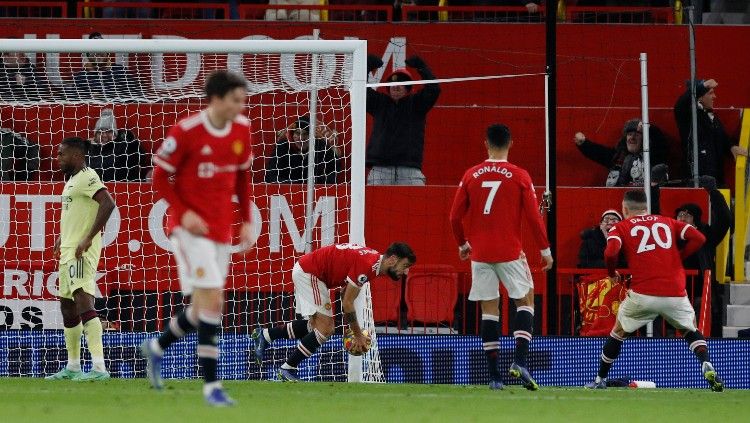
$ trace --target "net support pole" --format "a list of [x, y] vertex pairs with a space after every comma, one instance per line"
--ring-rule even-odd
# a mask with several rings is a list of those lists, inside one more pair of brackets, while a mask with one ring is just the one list
[[[642, 133], [643, 156], [644, 186], [647, 202], [647, 211], [650, 215], [652, 208], [651, 183], [650, 137], [650, 133], [648, 89], [647, 66], [647, 53], [640, 53], [641, 98], [641, 111]], [[647, 337], [653, 337], [653, 322], [649, 322], [646, 327]]]
[[[305, 243], [305, 253], [310, 253], [312, 249], [314, 221], [315, 189], [315, 151], [317, 119], [317, 95], [319, 64], [319, 54], [312, 54], [311, 59], [311, 88], [309, 94], [309, 114], [307, 164], [307, 189], [306, 202]], [[319, 29], [315, 29], [313, 35], [314, 40], [319, 39]]]
[[691, 124], [692, 160], [692, 166], [693, 186], [699, 188], [699, 165], [698, 161], [699, 153], [697, 123], [697, 108], [696, 89], [695, 85], [696, 79], [696, 65], [694, 23], [694, 6], [687, 7], [688, 15], [689, 54], [690, 62], [690, 79], [689, 84], [691, 95], [691, 116], [692, 120]]
[[[546, 137], [546, 187], [551, 197], [553, 187], [556, 187], [556, 117], [557, 94], [556, 85], [556, 27], [557, 21], [556, 12], [558, 3], [554, 0], [546, 0], [545, 34], [546, 62], [545, 91]], [[554, 328], [558, 320], [557, 281], [557, 260], [547, 273], [547, 296], [553, 300], [547, 302], [546, 308], [547, 316], [547, 324], [549, 328]], [[547, 198], [545, 207], [547, 211], [546, 225], [548, 238], [553, 255], [557, 253], [556, 208], [557, 201]]]
[[[364, 223], [365, 219], [365, 161], [366, 115], [365, 117], [367, 72], [366, 66], [367, 46], [366, 42], [362, 42], [353, 52], [352, 79], [350, 94], [352, 131], [351, 164], [350, 214], [349, 243], [365, 245]], [[363, 357], [348, 355], [348, 382], [363, 382]], [[359, 321], [363, 323], [365, 316], [364, 307], [368, 293], [364, 288], [354, 303]]]

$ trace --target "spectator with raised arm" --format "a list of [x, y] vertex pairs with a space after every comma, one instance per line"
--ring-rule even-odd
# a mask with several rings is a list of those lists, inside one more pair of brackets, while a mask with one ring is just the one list
[[[368, 88], [366, 99], [366, 111], [374, 118], [372, 130], [366, 152], [366, 164], [372, 168], [367, 179], [368, 185], [425, 185], [426, 179], [422, 172], [424, 141], [427, 115], [437, 101], [440, 94], [439, 84], [429, 83], [419, 90], [410, 85], [387, 86], [387, 93]], [[389, 82], [407, 82], [415, 79], [411, 70], [415, 70], [423, 80], [433, 80], [435, 76], [424, 61], [419, 56], [413, 56], [404, 61], [408, 68], [397, 69], [385, 78]], [[368, 71], [372, 72], [383, 66], [382, 60], [375, 56], [369, 55], [367, 64]]]
[[[72, 98], [87, 99], [95, 99], [107, 101], [118, 100], [130, 100], [144, 96], [140, 82], [122, 65], [114, 62], [114, 56], [110, 53], [85, 53], [82, 70], [74, 74], [74, 85], [68, 88], [68, 96]], [[90, 34], [88, 38], [94, 40], [100, 40], [104, 37], [99, 33], [95, 32]]]
[[[695, 94], [697, 102], [698, 171], [698, 176], [710, 176], [716, 179], [718, 186], [725, 186], [724, 163], [725, 157], [732, 154], [735, 158], [739, 155], [748, 156], [747, 150], [735, 144], [729, 137], [723, 124], [714, 111], [714, 106], [718, 84], [714, 79], [694, 81]], [[690, 82], [688, 80], [687, 89], [678, 99], [674, 107], [674, 114], [681, 138], [684, 156], [684, 162], [688, 167], [688, 173], [692, 174], [694, 157], [693, 152], [692, 121], [692, 106]]]
[[[605, 185], [609, 187], [618, 186], [643, 186], [644, 182], [643, 139], [643, 125], [639, 119], [632, 119], [625, 123], [621, 137], [614, 147], [605, 146], [589, 139], [581, 131], [575, 134], [574, 141], [578, 149], [584, 156], [609, 169], [609, 173]], [[660, 129], [652, 124], [649, 131], [650, 139], [650, 166], [666, 163], [667, 155], [667, 145], [665, 137]]]
[[[302, 116], [290, 126], [276, 133], [277, 138], [273, 155], [267, 160], [265, 179], [266, 183], [306, 183], [308, 174], [309, 144], [309, 134], [310, 120], [309, 116]], [[335, 184], [342, 167], [342, 150], [338, 145], [339, 134], [322, 123], [317, 123], [315, 133], [314, 155], [315, 161], [315, 184]]]

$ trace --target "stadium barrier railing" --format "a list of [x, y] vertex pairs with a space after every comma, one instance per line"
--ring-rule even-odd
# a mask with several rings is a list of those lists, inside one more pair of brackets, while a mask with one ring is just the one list
[[150, 10], [150, 18], [163, 19], [230, 19], [230, 8], [228, 3], [201, 3], [193, 2], [175, 3], [153, 2], [144, 3], [138, 2], [77, 2], [76, 17], [81, 18], [100, 18], [105, 8], [117, 8], [129, 10], [141, 10], [146, 9]]
[[27, 1], [0, 1], [0, 17], [27, 17], [64, 18], [68, 17], [68, 3], [64, 1], [37, 1], [33, 2]]
[[[541, 7], [537, 13], [530, 13], [525, 7], [505, 6], [424, 6], [404, 5], [401, 9], [401, 21], [460, 22], [495, 22], [518, 23], [538, 23], [545, 21], [546, 11]], [[660, 23], [669, 24], [674, 23], [674, 10], [670, 7], [590, 7], [574, 6], [566, 7], [560, 3], [557, 12], [557, 17], [560, 22], [579, 23]]]
[[[585, 284], [606, 277], [606, 269], [566, 268], [557, 268], [557, 325], [552, 332], [561, 335], [569, 335], [576, 336], [580, 334], [581, 316], [578, 284]], [[685, 270], [686, 276], [686, 288], [688, 296], [695, 309], [699, 328], [704, 328], [706, 336], [710, 336], [711, 320], [711, 272], [707, 271], [703, 275], [696, 270]], [[663, 320], [659, 319], [654, 328], [655, 336], [666, 337], [679, 334], [669, 329]], [[629, 270], [617, 270], [623, 275], [630, 275]], [[641, 330], [639, 335], [645, 335], [645, 331]], [[625, 287], [629, 286], [625, 282]]]
[[[384, 5], [283, 5], [261, 4], [243, 4], [238, 7], [239, 13], [239, 19], [248, 20], [267, 20], [274, 21], [279, 20], [312, 21], [357, 21], [380, 22], [393, 22], [393, 7]], [[290, 20], [288, 16], [296, 11], [296, 16]]]

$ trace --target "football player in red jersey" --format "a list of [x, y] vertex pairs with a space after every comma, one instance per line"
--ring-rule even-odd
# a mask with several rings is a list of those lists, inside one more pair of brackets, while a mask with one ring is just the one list
[[233, 405], [234, 401], [226, 395], [216, 374], [218, 355], [218, 333], [221, 325], [224, 296], [223, 290], [230, 262], [233, 215], [235, 208], [232, 197], [237, 195], [241, 215], [240, 240], [243, 249], [249, 249], [257, 240], [251, 225], [250, 197], [251, 130], [249, 121], [240, 114], [246, 104], [246, 81], [241, 75], [227, 71], [216, 71], [207, 77], [205, 88], [208, 107], [197, 114], [186, 117], [173, 126], [153, 159], [155, 166], [153, 177], [153, 189], [169, 203], [167, 225], [177, 264], [179, 280], [183, 294], [191, 297], [191, 305], [171, 319], [168, 326], [158, 339], [152, 339], [142, 343], [141, 352], [148, 360], [147, 374], [153, 387], [159, 389], [163, 386], [160, 372], [163, 353], [171, 344], [189, 333], [197, 330], [198, 337], [197, 353], [205, 378], [203, 393], [208, 405], [219, 406]]
[[[508, 162], [508, 153], [512, 143], [510, 130], [505, 125], [495, 124], [487, 127], [485, 143], [488, 151], [488, 159], [466, 171], [457, 190], [450, 216], [454, 236], [459, 247], [459, 256], [463, 260], [471, 257], [472, 283], [469, 300], [482, 302], [482, 340], [488, 363], [491, 389], [503, 389], [498, 366], [499, 334], [499, 284], [501, 280], [517, 307], [514, 336], [516, 341], [514, 361], [509, 370], [510, 375], [521, 379], [524, 386], [530, 390], [537, 390], [538, 386], [529, 373], [526, 362], [533, 324], [534, 302], [533, 280], [521, 243], [521, 222], [525, 220], [528, 224], [544, 261], [543, 271], [551, 268], [553, 260], [531, 178], [525, 170]], [[464, 232], [463, 217], [469, 222], [468, 230]]]
[[[600, 367], [595, 381], [585, 386], [592, 389], [605, 389], [608, 372], [618, 356], [625, 338], [660, 315], [675, 328], [682, 331], [690, 349], [700, 361], [702, 373], [713, 391], [723, 391], [723, 382], [710, 362], [707, 344], [703, 335], [696, 327], [695, 313], [686, 293], [686, 275], [682, 265], [683, 259], [698, 251], [705, 241], [705, 237], [693, 226], [671, 218], [648, 213], [646, 193], [640, 190], [625, 193], [622, 205], [624, 219], [609, 231], [605, 257], [610, 279], [620, 280], [616, 269], [619, 252], [623, 251], [632, 274], [628, 296], [620, 305], [615, 325], [604, 345], [600, 360]], [[679, 239], [687, 242], [681, 252], [677, 245]]]
[[344, 290], [342, 305], [344, 317], [353, 335], [353, 349], [368, 349], [370, 338], [363, 335], [361, 327], [358, 321], [354, 303], [363, 285], [382, 275], [386, 275], [395, 280], [399, 280], [416, 261], [416, 256], [410, 247], [404, 243], [397, 242], [390, 245], [383, 255], [373, 249], [353, 244], [338, 244], [321, 248], [301, 257], [292, 270], [295, 295], [295, 312], [305, 318], [270, 328], [258, 328], [253, 332], [252, 337], [255, 343], [255, 352], [258, 363], [262, 363], [264, 352], [275, 339], [299, 339], [297, 348], [280, 368], [278, 373], [281, 380], [288, 381], [299, 381], [298, 366], [303, 360], [311, 356], [335, 331], [330, 290], [339, 288]]

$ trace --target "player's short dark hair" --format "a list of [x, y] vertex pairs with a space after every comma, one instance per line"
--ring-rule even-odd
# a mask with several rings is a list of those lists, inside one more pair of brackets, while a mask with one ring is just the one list
[[511, 134], [510, 130], [506, 125], [500, 124], [492, 124], [487, 128], [486, 133], [486, 138], [488, 142], [492, 147], [499, 148], [506, 148], [509, 146], [511, 139]]
[[407, 258], [411, 264], [415, 263], [417, 259], [415, 254], [411, 247], [407, 244], [403, 242], [393, 242], [388, 248], [385, 253], [385, 257], [395, 256], [401, 259]]
[[630, 190], [625, 193], [623, 201], [627, 203], [633, 204], [646, 205], [647, 203], [647, 199], [645, 191], [641, 190]]
[[224, 98], [227, 93], [237, 88], [247, 88], [247, 82], [243, 76], [234, 72], [226, 70], [218, 70], [211, 73], [206, 79], [205, 90], [206, 98], [210, 99], [210, 98], [215, 97]]
[[75, 148], [82, 152], [83, 156], [87, 155], [91, 145], [89, 141], [79, 137], [68, 137], [64, 138], [61, 144], [70, 147]]

